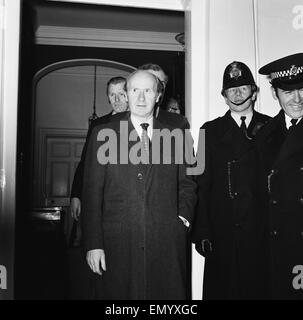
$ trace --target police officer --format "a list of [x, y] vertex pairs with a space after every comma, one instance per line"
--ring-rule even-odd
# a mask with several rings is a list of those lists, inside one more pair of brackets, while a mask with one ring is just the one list
[[281, 58], [262, 67], [258, 73], [270, 76], [271, 89], [273, 97], [279, 104], [282, 110], [269, 123], [264, 129], [258, 138], [258, 144], [262, 166], [264, 170], [264, 181], [265, 200], [267, 201], [270, 227], [270, 245], [271, 287], [272, 299], [303, 299], [303, 291], [302, 284], [303, 272], [298, 266], [303, 266], [303, 119], [303, 52]]
[[205, 265], [203, 287], [203, 299], [247, 299], [262, 298], [265, 292], [262, 286], [265, 284], [263, 275], [264, 269], [262, 264], [264, 260], [262, 255], [263, 247], [264, 224], [259, 214], [258, 205], [256, 199], [256, 154], [254, 148], [254, 140], [257, 133], [264, 124], [268, 121], [269, 117], [253, 110], [257, 95], [257, 87], [250, 69], [244, 63], [235, 61], [226, 66], [223, 77], [223, 85], [221, 93], [229, 109], [224, 116], [208, 122], [201, 127], [205, 130], [205, 169], [202, 175], [197, 177], [199, 188], [199, 201], [196, 213], [196, 218], [192, 230], [192, 240], [196, 245], [196, 250], [205, 257]]

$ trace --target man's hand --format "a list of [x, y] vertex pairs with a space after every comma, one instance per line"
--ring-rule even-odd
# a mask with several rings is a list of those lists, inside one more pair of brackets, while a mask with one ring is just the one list
[[[88, 251], [86, 256], [87, 262], [92, 271], [97, 274], [102, 275], [103, 271], [106, 271], [105, 254], [104, 250], [100, 249], [96, 249]], [[101, 265], [101, 269], [100, 267]]]
[[81, 202], [79, 198], [78, 198], [75, 197], [71, 199], [70, 208], [71, 206], [71, 214], [72, 218], [76, 220], [77, 221], [78, 221], [81, 211]]

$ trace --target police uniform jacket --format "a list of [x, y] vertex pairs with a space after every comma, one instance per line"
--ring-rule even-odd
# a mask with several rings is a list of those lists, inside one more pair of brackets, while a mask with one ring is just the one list
[[[192, 237], [198, 251], [203, 239], [209, 239], [212, 246], [212, 251], [207, 253], [205, 261], [203, 299], [245, 299], [262, 298], [264, 293], [262, 285], [264, 268], [259, 263], [262, 259], [262, 250], [264, 235], [264, 224], [263, 217], [258, 209], [258, 203], [256, 197], [256, 188], [257, 184], [256, 177], [256, 156], [253, 141], [247, 139], [228, 111], [224, 116], [206, 123], [202, 127], [205, 131], [205, 169], [202, 175], [198, 176], [199, 197], [195, 221], [192, 232]], [[269, 117], [254, 111], [252, 119], [248, 128], [248, 136], [254, 139], [257, 133], [269, 119]]]
[[296, 275], [294, 267], [298, 265], [303, 265], [303, 123], [302, 119], [295, 127], [289, 130], [286, 129], [284, 112], [282, 110], [262, 131], [257, 141], [262, 167], [264, 171], [263, 178], [263, 186], [259, 189], [264, 191], [265, 206], [267, 206], [268, 217], [270, 229], [269, 232], [270, 241], [271, 289], [272, 298], [279, 299], [303, 299], [302, 289], [295, 289], [293, 281]]

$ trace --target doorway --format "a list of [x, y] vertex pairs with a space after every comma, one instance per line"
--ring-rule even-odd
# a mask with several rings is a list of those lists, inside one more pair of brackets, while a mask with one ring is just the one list
[[[184, 102], [184, 51], [117, 48], [42, 44], [37, 44], [35, 24], [39, 20], [34, 0], [31, 6], [25, 6], [23, 10], [24, 15], [22, 32], [20, 98], [18, 122], [18, 136], [16, 240], [15, 297], [23, 299], [68, 299], [66, 280], [68, 271], [65, 252], [67, 240], [62, 233], [62, 225], [54, 220], [48, 225], [41, 223], [37, 225], [33, 224], [30, 215], [37, 208], [46, 207], [61, 208], [67, 217], [70, 186], [75, 166], [79, 158], [81, 148], [86, 135], [88, 117], [92, 110], [91, 92], [92, 69], [74, 67], [62, 68], [46, 72], [55, 66], [67, 60], [100, 59], [135, 67], [148, 62], [157, 63], [164, 68], [170, 79], [166, 95], [179, 95]], [[80, 75], [88, 83], [80, 86], [82, 90], [70, 90], [79, 95], [75, 102], [82, 102], [82, 106], [74, 113], [66, 103], [71, 100], [73, 95], [68, 89], [66, 78], [78, 79]], [[100, 109], [98, 115], [106, 114], [105, 100], [100, 101]], [[63, 8], [67, 9], [69, 5], [53, 4], [50, 9]], [[146, 14], [145, 10], [136, 9], [138, 16]], [[47, 255], [52, 258], [53, 264], [49, 263]], [[34, 103], [35, 107], [33, 113], [30, 107]], [[104, 96], [104, 89], [98, 93]], [[105, 9], [101, 6], [96, 6], [100, 10]], [[71, 103], [75, 109], [77, 103]], [[42, 74], [46, 74], [36, 81]], [[75, 81], [71, 86], [75, 88]], [[104, 87], [100, 82], [100, 88]]]

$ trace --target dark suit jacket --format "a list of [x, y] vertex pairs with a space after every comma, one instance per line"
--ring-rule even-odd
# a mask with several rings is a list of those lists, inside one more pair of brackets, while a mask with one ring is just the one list
[[286, 129], [284, 113], [282, 109], [279, 114], [273, 118], [260, 134], [257, 139], [257, 143], [261, 164], [263, 171], [263, 180], [260, 189], [263, 193], [262, 198], [265, 206], [270, 228], [269, 233], [270, 242], [271, 288], [272, 298], [277, 299], [303, 299], [303, 289], [295, 290], [292, 284], [296, 275], [292, 269], [297, 265], [303, 265], [303, 119], [291, 130]]
[[[84, 182], [82, 201], [82, 215], [83, 239], [85, 250], [102, 248], [105, 250], [107, 270], [99, 279], [99, 298], [106, 299], [186, 299], [187, 273], [187, 229], [178, 216], [183, 216], [191, 223], [193, 219], [193, 213], [196, 200], [196, 183], [191, 176], [186, 175], [186, 166], [182, 164], [150, 164], [120, 164], [120, 121], [114, 121], [94, 128], [90, 138], [85, 161]], [[118, 135], [118, 164], [100, 164], [97, 159], [97, 155], [104, 143], [97, 141], [97, 136], [104, 129], [111, 129]], [[125, 113], [121, 120], [127, 123], [129, 131], [122, 134], [122, 140], [134, 129], [129, 117], [129, 113]], [[158, 119], [154, 119], [154, 129], [167, 129], [172, 130], [176, 128], [161, 123]], [[121, 141], [128, 152], [141, 140], [137, 135], [137, 141], [129, 141], [128, 145]], [[175, 155], [174, 139], [171, 146], [173, 163]], [[162, 157], [164, 147], [162, 142], [160, 152]], [[151, 146], [155, 143], [152, 137]]]
[[[193, 242], [197, 244], [198, 251], [202, 239], [211, 239], [213, 250], [206, 258], [204, 276], [204, 291], [203, 295], [205, 299], [241, 299], [260, 298], [263, 293], [258, 286], [263, 279], [258, 272], [259, 268], [257, 264], [262, 258], [261, 249], [263, 244], [264, 222], [259, 213], [256, 197], [257, 182], [256, 177], [257, 168], [256, 154], [253, 140], [247, 139], [228, 111], [224, 116], [206, 123], [202, 127], [205, 131], [205, 169], [202, 175], [197, 177], [199, 191], [198, 204], [192, 232]], [[269, 121], [269, 117], [254, 111], [252, 119], [247, 131], [249, 136], [254, 139], [257, 133], [265, 123]]]
[[[123, 112], [113, 115], [110, 113], [93, 121], [88, 131], [87, 137], [84, 145], [79, 164], [76, 169], [72, 186], [71, 194], [70, 198], [76, 197], [81, 199], [83, 178], [84, 162], [85, 157], [86, 153], [88, 140], [94, 127], [112, 121], [119, 121], [125, 117], [126, 112]], [[169, 125], [176, 128], [185, 129], [189, 129], [189, 123], [185, 117], [181, 115], [175, 114], [159, 109], [157, 118], [161, 123]]]

